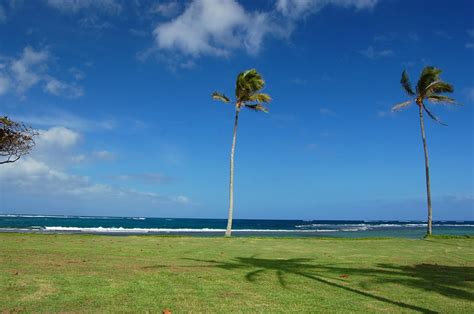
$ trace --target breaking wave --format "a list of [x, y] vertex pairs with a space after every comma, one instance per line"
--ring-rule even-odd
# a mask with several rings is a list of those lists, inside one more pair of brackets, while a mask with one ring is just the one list
[[[225, 229], [211, 228], [134, 228], [112, 227], [108, 228], [102, 227], [74, 227], [52, 226], [40, 228], [45, 231], [53, 231], [59, 232], [63, 231], [68, 232], [102, 233], [200, 233], [225, 232]], [[331, 232], [338, 231], [333, 229], [321, 230], [297, 230], [275, 229], [234, 229], [231, 231], [235, 233], [242, 232], [253, 233], [262, 232], [273, 233], [286, 232], [290, 233], [299, 232]]]
[[[333, 228], [339, 231], [358, 231], [375, 229], [382, 228], [422, 228], [428, 225], [425, 223], [416, 223], [396, 224], [392, 223], [372, 224], [367, 224], [364, 223], [360, 224], [309, 224], [297, 225], [294, 227], [303, 230], [311, 230], [315, 228], [324, 227], [328, 227]], [[438, 223], [434, 223], [433, 226], [438, 227], [474, 227], [474, 224], [460, 224]]]

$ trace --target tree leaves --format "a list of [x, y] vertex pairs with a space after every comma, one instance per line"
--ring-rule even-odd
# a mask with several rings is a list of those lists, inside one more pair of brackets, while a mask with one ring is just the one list
[[224, 94], [217, 92], [213, 92], [212, 94], [212, 98], [215, 100], [219, 100], [225, 102], [225, 103], [230, 102], [230, 99], [226, 96]]
[[257, 111], [261, 111], [267, 113], [269, 112], [267, 108], [264, 106], [260, 104], [245, 104], [245, 107], [249, 108], [249, 109]]
[[258, 93], [260, 94], [255, 94], [249, 97], [249, 100], [252, 101], [263, 102], [267, 103], [271, 102], [271, 98], [270, 95], [263, 93]]
[[423, 98], [425, 98], [425, 93], [428, 86], [432, 83], [436, 81], [440, 81], [440, 75], [442, 72], [442, 70], [434, 67], [432, 66], [426, 66], [422, 71], [419, 80], [417, 84], [417, 94]]
[[432, 83], [426, 88], [425, 92], [425, 96], [428, 97], [432, 95], [443, 93], [450, 93], [454, 91], [454, 87], [450, 84], [446, 82], [440, 80]]
[[259, 73], [254, 69], [249, 69], [251, 70], [244, 71], [239, 74], [236, 81], [236, 86], [235, 93], [238, 101], [244, 102], [249, 101], [251, 96], [252, 96], [265, 87], [265, 82]]
[[457, 105], [462, 105], [458, 103], [453, 99], [447, 96], [441, 95], [432, 95], [427, 98], [427, 99], [432, 102], [435, 103], [452, 104]]
[[410, 105], [413, 101], [411, 100], [407, 101], [406, 101], [398, 104], [392, 107], [391, 110], [392, 112], [397, 111], [401, 109]]
[[415, 94], [411, 86], [411, 82], [410, 82], [406, 71], [405, 69], [402, 73], [402, 76], [400, 82], [402, 86], [406, 92], [409, 96], [414, 96]]
[[428, 110], [426, 106], [423, 103], [423, 108], [427, 113], [430, 117], [431, 118], [442, 125], [447, 126], [447, 124], [443, 123], [441, 120]]
[[441, 94], [454, 92], [454, 88], [452, 84], [441, 80], [440, 75], [443, 71], [441, 69], [431, 66], [425, 66], [422, 71], [416, 87], [416, 94], [413, 90], [406, 71], [402, 71], [402, 76], [400, 82], [407, 94], [411, 97], [417, 98], [392, 106], [392, 111], [397, 111], [410, 105], [415, 99], [419, 106], [423, 107], [422, 109], [426, 111], [429, 117], [442, 125], [446, 125], [427, 108], [423, 101], [427, 100], [434, 103], [445, 104], [457, 104], [455, 100], [451, 98]]
[[[238, 111], [243, 106], [249, 109], [256, 111], [268, 112], [268, 109], [260, 103], [268, 103], [272, 100], [270, 95], [265, 93], [258, 93], [265, 86], [265, 82], [259, 73], [255, 69], [251, 69], [242, 72], [237, 76], [236, 85], [236, 106]], [[227, 103], [231, 101], [229, 98], [222, 93], [218, 92], [212, 92], [212, 98]], [[254, 102], [250, 104], [246, 104], [249, 102]]]
[[20, 157], [29, 153], [35, 144], [34, 138], [37, 134], [37, 132], [21, 123], [10, 120], [8, 117], [0, 117], [0, 164], [11, 163], [17, 161]]

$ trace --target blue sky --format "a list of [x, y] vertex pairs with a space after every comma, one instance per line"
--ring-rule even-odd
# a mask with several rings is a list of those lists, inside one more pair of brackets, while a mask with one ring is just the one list
[[264, 0], [258, 1], [216, 0], [164, 1], [76, 0], [12, 1], [0, 0], [0, 113], [29, 124], [40, 132], [34, 152], [19, 161], [0, 168], [0, 213], [69, 214], [225, 218], [227, 213], [229, 159], [233, 122], [233, 106], [210, 100], [214, 89], [233, 96], [236, 75], [243, 70], [256, 67], [267, 81], [265, 91], [273, 96], [269, 114], [243, 111], [239, 125], [236, 157], [235, 218], [354, 219], [426, 219], [423, 154], [417, 110], [413, 107], [398, 113], [390, 113], [391, 106], [406, 99], [398, 81], [404, 68], [414, 82], [425, 64], [443, 68], [442, 78], [455, 85], [453, 96], [464, 106], [452, 108], [433, 105], [432, 110], [450, 126], [444, 127], [426, 119], [426, 128], [431, 164], [434, 219], [474, 219], [473, 126], [474, 82], [474, 5], [472, 1], [432, 1], [428, 7], [422, 1], [370, 0]]

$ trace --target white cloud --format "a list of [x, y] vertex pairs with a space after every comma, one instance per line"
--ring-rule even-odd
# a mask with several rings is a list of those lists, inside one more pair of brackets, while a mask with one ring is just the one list
[[449, 40], [453, 39], [453, 38], [451, 34], [444, 30], [436, 30], [435, 29], [434, 34], [437, 36], [443, 39]]
[[67, 98], [77, 98], [83, 96], [84, 93], [82, 88], [75, 85], [62, 82], [52, 77], [48, 77], [46, 80], [47, 82], [44, 88], [45, 92], [58, 96], [63, 96]]
[[[14, 163], [2, 166], [0, 173], [0, 188], [2, 192], [2, 203], [12, 203], [30, 210], [39, 210], [38, 204], [46, 204], [50, 208], [58, 204], [64, 214], [64, 205], [70, 210], [80, 203], [89, 202], [89, 206], [95, 210], [99, 204], [115, 209], [120, 207], [128, 209], [138, 204], [147, 208], [156, 208], [163, 204], [169, 205], [183, 205], [189, 202], [188, 198], [179, 194], [167, 196], [152, 192], [139, 191], [125, 187], [117, 187], [97, 182], [86, 176], [72, 174], [68, 170], [71, 166], [75, 166], [86, 159], [85, 155], [76, 153], [81, 135], [75, 131], [62, 127], [54, 127], [47, 130], [39, 130], [39, 134], [36, 140], [36, 145], [31, 153]], [[99, 151], [100, 155], [107, 155], [106, 151]]]
[[[92, 193], [92, 195], [97, 194], [114, 193], [115, 192], [113, 188], [109, 186], [102, 184], [86, 184], [82, 186], [74, 186], [67, 190], [66, 193], [77, 195], [91, 196]], [[88, 183], [87, 180], [86, 183]]]
[[372, 9], [377, 4], [378, 0], [278, 0], [276, 4], [276, 10], [285, 16], [290, 18], [295, 19], [303, 18], [311, 14], [317, 13], [325, 7], [331, 5], [346, 8], [354, 8], [358, 10], [367, 9]]
[[85, 78], [85, 73], [81, 70], [74, 67], [73, 67], [69, 69], [69, 71], [73, 76], [76, 81], [77, 81], [81, 80]]
[[12, 119], [40, 127], [45, 127], [60, 126], [67, 127], [85, 132], [89, 131], [106, 130], [112, 130], [117, 126], [117, 122], [112, 119], [97, 120], [89, 118], [85, 118], [63, 111], [54, 110], [45, 114], [37, 115], [12, 115]]
[[393, 50], [389, 49], [384, 49], [378, 50], [373, 47], [374, 46], [370, 46], [366, 49], [358, 52], [361, 54], [366, 57], [370, 59], [376, 59], [380, 58], [393, 56], [394, 54]]
[[10, 79], [6, 76], [0, 73], [0, 96], [3, 94], [7, 93], [10, 87]]
[[[116, 27], [111, 23], [106, 21], [104, 21], [97, 16], [95, 15], [89, 15], [82, 18], [78, 21], [79, 26], [83, 28], [86, 28], [93, 29], [97, 31], [103, 31], [101, 30], [112, 29]], [[97, 33], [98, 35], [101, 33]]]
[[243, 7], [234, 0], [194, 0], [186, 9], [183, 14], [171, 21], [157, 26], [154, 31], [157, 48], [169, 50], [177, 50], [185, 54], [196, 56], [203, 55], [228, 56], [233, 49], [243, 48], [250, 54], [255, 54], [259, 52], [264, 35], [269, 32], [266, 13], [247, 13]]
[[5, 23], [7, 18], [6, 15], [4, 7], [0, 4], [0, 24]]
[[[470, 40], [474, 39], [474, 29], [468, 29], [467, 32], [468, 36], [470, 39]], [[469, 42], [465, 44], [465, 47], [468, 49], [474, 49], [474, 42]]]
[[77, 155], [71, 156], [71, 161], [74, 163], [80, 163], [84, 162], [87, 158], [84, 154], [79, 154], [81, 155]]
[[117, 14], [122, 10], [122, 6], [118, 2], [114, 0], [47, 0], [47, 4], [51, 7], [59, 10], [63, 12], [71, 13], [75, 13], [82, 10], [95, 9], [103, 11], [112, 14]]
[[40, 131], [38, 138], [36, 141], [38, 145], [58, 146], [64, 148], [71, 147], [77, 144], [77, 143], [80, 138], [80, 134], [74, 131], [64, 127], [53, 127], [48, 130], [44, 131]]
[[149, 36], [149, 32], [145, 31], [146, 30], [142, 30], [131, 28], [129, 29], [129, 33], [133, 35], [133, 36], [140, 37], [145, 37]]
[[104, 15], [113, 16], [117, 16], [123, 9], [121, 1], [113, 0], [46, 0], [49, 6], [62, 12], [62, 13], [77, 14], [81, 17], [77, 19], [78, 25], [82, 28], [94, 30], [97, 36], [100, 36], [103, 30], [115, 28], [115, 26], [111, 23], [102, 19]]
[[164, 3], [161, 2], [153, 4], [149, 11], [149, 12], [153, 14], [157, 14], [161, 15], [165, 17], [170, 17], [175, 15], [179, 12], [180, 8], [180, 3], [179, 5], [178, 1], [174, 0], [175, 1], [171, 1]]
[[[153, 34], [155, 38], [156, 48], [165, 51], [177, 51], [184, 55], [195, 57], [203, 55], [225, 57], [237, 50], [243, 50], [252, 55], [258, 54], [261, 49], [264, 39], [269, 36], [280, 37], [288, 37], [291, 33], [297, 20], [319, 11], [324, 7], [330, 5], [346, 8], [353, 8], [357, 10], [372, 9], [376, 4], [378, 0], [278, 0], [274, 8], [265, 12], [249, 12], [235, 0], [192, 0], [183, 13], [172, 20], [158, 25], [154, 30]], [[160, 4], [155, 6], [159, 12], [170, 6], [174, 1], [167, 4]], [[140, 56], [145, 57], [151, 53], [153, 48]]]
[[124, 174], [110, 177], [113, 179], [124, 181], [135, 181], [155, 184], [158, 183], [165, 183], [169, 182], [173, 180], [171, 177], [164, 175], [160, 173], [148, 172], [144, 173], [126, 174]]
[[101, 160], [111, 160], [115, 159], [115, 155], [111, 152], [106, 150], [99, 150], [101, 151], [97, 151], [93, 152], [94, 157]]
[[13, 174], [18, 177], [27, 176], [36, 176], [45, 174], [49, 171], [49, 167], [42, 162], [27, 157], [22, 159], [21, 158], [22, 162], [18, 162], [14, 163], [9, 167], [3, 167], [2, 172], [2, 177], [6, 177], [13, 176]]
[[[155, 193], [138, 191], [133, 189], [116, 187], [110, 185], [94, 182], [88, 177], [70, 174], [62, 170], [58, 170], [50, 164], [36, 159], [32, 157], [26, 157], [14, 163], [2, 168], [0, 175], [1, 182], [8, 182], [8, 185], [2, 185], [2, 191], [14, 195], [23, 194], [26, 202], [29, 198], [35, 202], [42, 202], [54, 199], [65, 201], [70, 207], [74, 207], [72, 204], [78, 201], [91, 200], [91, 204], [95, 207], [99, 202], [108, 206], [113, 203], [113, 207], [125, 204], [122, 202], [129, 202], [128, 206], [136, 206], [135, 202], [139, 202], [148, 206], [164, 204], [187, 204], [190, 200], [185, 196], [168, 196]], [[39, 210], [34, 205], [32, 210]]]
[[30, 88], [35, 85], [40, 81], [42, 77], [42, 73], [46, 71], [47, 67], [46, 62], [49, 58], [49, 54], [46, 50], [40, 51], [36, 51], [32, 48], [28, 46], [23, 51], [21, 56], [17, 59], [12, 61], [10, 67], [11, 72], [13, 77], [16, 82], [16, 88], [19, 93], [23, 93]]
[[48, 197], [61, 194], [81, 194], [99, 192], [104, 192], [97, 189], [100, 185], [93, 183], [86, 177], [69, 174], [59, 169], [54, 167], [46, 162], [33, 157], [25, 157], [7, 167], [3, 167], [0, 176], [2, 180], [8, 180], [11, 187], [14, 187], [20, 190], [27, 191], [27, 193], [32, 195], [40, 193]]
[[73, 83], [72, 84], [61, 81], [54, 77], [48, 74], [49, 67], [48, 64], [52, 58], [48, 50], [36, 50], [28, 45], [17, 58], [3, 58], [4, 63], [0, 64], [0, 95], [13, 91], [23, 97], [27, 91], [38, 84], [43, 83], [43, 90], [48, 93], [58, 96], [63, 96], [69, 98], [76, 98], [82, 96], [83, 92], [82, 88]]
[[53, 127], [46, 130], [37, 130], [38, 134], [35, 138], [35, 145], [31, 153], [18, 161], [6, 167], [2, 167], [2, 172], [0, 177], [5, 177], [15, 181], [19, 184], [24, 185], [31, 183], [35, 180], [45, 179], [49, 180], [54, 179], [64, 179], [69, 176], [62, 171], [62, 166], [68, 163], [70, 154], [78, 143], [80, 138], [80, 134], [70, 129], [62, 127]]
[[[393, 32], [388, 32], [390, 33], [379, 34], [381, 35], [375, 35], [373, 39], [373, 43], [382, 43], [392, 41], [397, 37], [397, 34]], [[408, 36], [412, 35], [411, 32]]]
[[190, 202], [189, 198], [185, 196], [181, 195], [177, 196], [172, 198], [172, 199], [174, 202], [181, 203], [185, 204]]

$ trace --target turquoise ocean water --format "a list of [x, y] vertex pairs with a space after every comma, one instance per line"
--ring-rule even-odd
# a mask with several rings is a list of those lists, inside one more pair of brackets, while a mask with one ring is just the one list
[[[159, 234], [182, 235], [215, 236], [222, 236], [225, 230], [226, 224], [226, 219], [201, 219], [167, 218], [127, 217], [66, 216], [40, 215], [22, 215], [0, 214], [0, 232], [26, 232], [49, 233], [86, 233], [119, 235], [136, 234]], [[422, 238], [426, 231], [426, 223], [421, 221], [390, 221], [336, 220], [260, 220], [234, 219], [233, 234], [237, 236], [308, 237], [344, 237], [349, 238], [372, 237], [389, 237]], [[474, 221], [434, 221], [433, 234], [462, 235], [474, 235]]]

